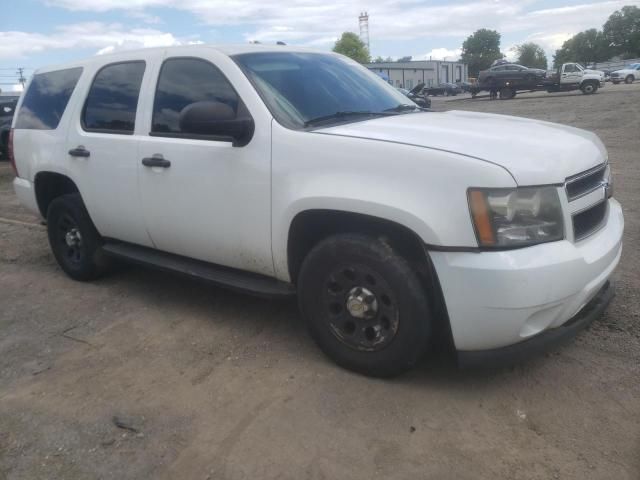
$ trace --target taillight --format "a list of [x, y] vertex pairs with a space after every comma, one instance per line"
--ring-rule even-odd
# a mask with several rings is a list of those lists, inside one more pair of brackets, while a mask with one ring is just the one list
[[16, 165], [15, 161], [13, 141], [14, 135], [14, 129], [11, 129], [9, 133], [7, 150], [8, 154], [9, 160], [14, 171], [15, 176], [19, 178], [19, 174]]

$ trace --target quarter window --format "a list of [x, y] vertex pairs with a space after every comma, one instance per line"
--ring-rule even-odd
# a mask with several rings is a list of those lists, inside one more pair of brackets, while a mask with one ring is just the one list
[[82, 119], [83, 129], [90, 131], [96, 131], [104, 133], [117, 133], [132, 134], [134, 130], [136, 112], [139, 94], [146, 63], [142, 61], [134, 61], [108, 65], [102, 68], [96, 75], [87, 96]]
[[196, 135], [196, 133], [181, 128], [180, 123], [181, 113], [190, 105], [200, 102], [218, 102], [226, 105], [231, 108], [236, 116], [245, 116], [246, 109], [233, 88], [229, 82], [219, 69], [207, 61], [195, 58], [174, 58], [165, 61], [160, 72], [154, 103], [152, 122], [152, 133], [157, 135], [184, 136]]
[[28, 129], [49, 130], [56, 129], [64, 112], [75, 87], [82, 72], [82, 68], [72, 68], [70, 69], [60, 70], [34, 75], [29, 87], [26, 93], [16, 121], [16, 129]]

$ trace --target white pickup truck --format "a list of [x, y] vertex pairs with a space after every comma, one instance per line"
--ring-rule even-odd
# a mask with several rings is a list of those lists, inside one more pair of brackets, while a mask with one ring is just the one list
[[14, 189], [23, 204], [46, 219], [50, 246], [62, 269], [74, 280], [92, 280], [107, 272], [110, 257], [123, 258], [261, 295], [298, 295], [301, 311], [317, 344], [340, 365], [370, 375], [391, 376], [411, 368], [438, 341], [449, 340], [464, 365], [505, 363], [569, 338], [603, 311], [613, 293], [608, 281], [620, 258], [624, 218], [619, 203], [612, 198], [611, 172], [605, 147], [594, 134], [562, 125], [507, 116], [453, 111], [442, 113], [426, 112], [365, 68], [342, 56], [283, 46], [248, 45], [216, 47], [197, 45], [124, 52], [37, 70], [21, 97], [10, 135], [10, 156], [15, 169]]
[[617, 70], [611, 73], [610, 76], [612, 83], [617, 84], [623, 82], [627, 84], [631, 84], [636, 80], [640, 80], [640, 63], [636, 63], [629, 65], [623, 69]]
[[575, 63], [565, 63], [556, 70], [549, 73], [545, 79], [543, 84], [545, 89], [550, 93], [564, 91], [580, 90], [585, 94], [591, 94], [596, 93], [599, 88], [605, 86], [605, 74], [601, 71], [585, 69], [582, 65]]

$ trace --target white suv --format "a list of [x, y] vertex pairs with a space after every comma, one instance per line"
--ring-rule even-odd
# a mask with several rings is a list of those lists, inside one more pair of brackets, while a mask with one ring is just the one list
[[92, 280], [104, 272], [111, 255], [263, 295], [298, 295], [300, 308], [318, 345], [340, 365], [372, 375], [390, 376], [412, 367], [443, 333], [451, 339], [462, 364], [503, 363], [566, 338], [600, 314], [613, 294], [608, 279], [620, 259], [623, 219], [620, 205], [611, 196], [607, 150], [594, 134], [566, 126], [506, 116], [461, 112], [432, 113], [421, 109], [362, 66], [342, 56], [282, 46], [199, 46], [131, 51], [38, 70], [22, 96], [11, 134], [17, 196], [26, 206], [46, 218], [51, 248], [62, 269], [75, 280]]

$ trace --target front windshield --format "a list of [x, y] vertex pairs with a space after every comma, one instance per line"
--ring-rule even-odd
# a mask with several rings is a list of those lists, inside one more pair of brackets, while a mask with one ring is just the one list
[[[378, 76], [351, 60], [335, 55], [316, 53], [276, 52], [261, 52], [235, 55], [233, 58], [249, 78], [276, 119], [285, 126], [296, 129], [304, 128], [309, 121], [341, 112], [373, 112], [378, 113], [413, 103]], [[347, 120], [352, 121], [364, 120], [371, 117], [361, 116], [354, 116]], [[335, 121], [345, 121], [345, 118], [339, 117]]]

